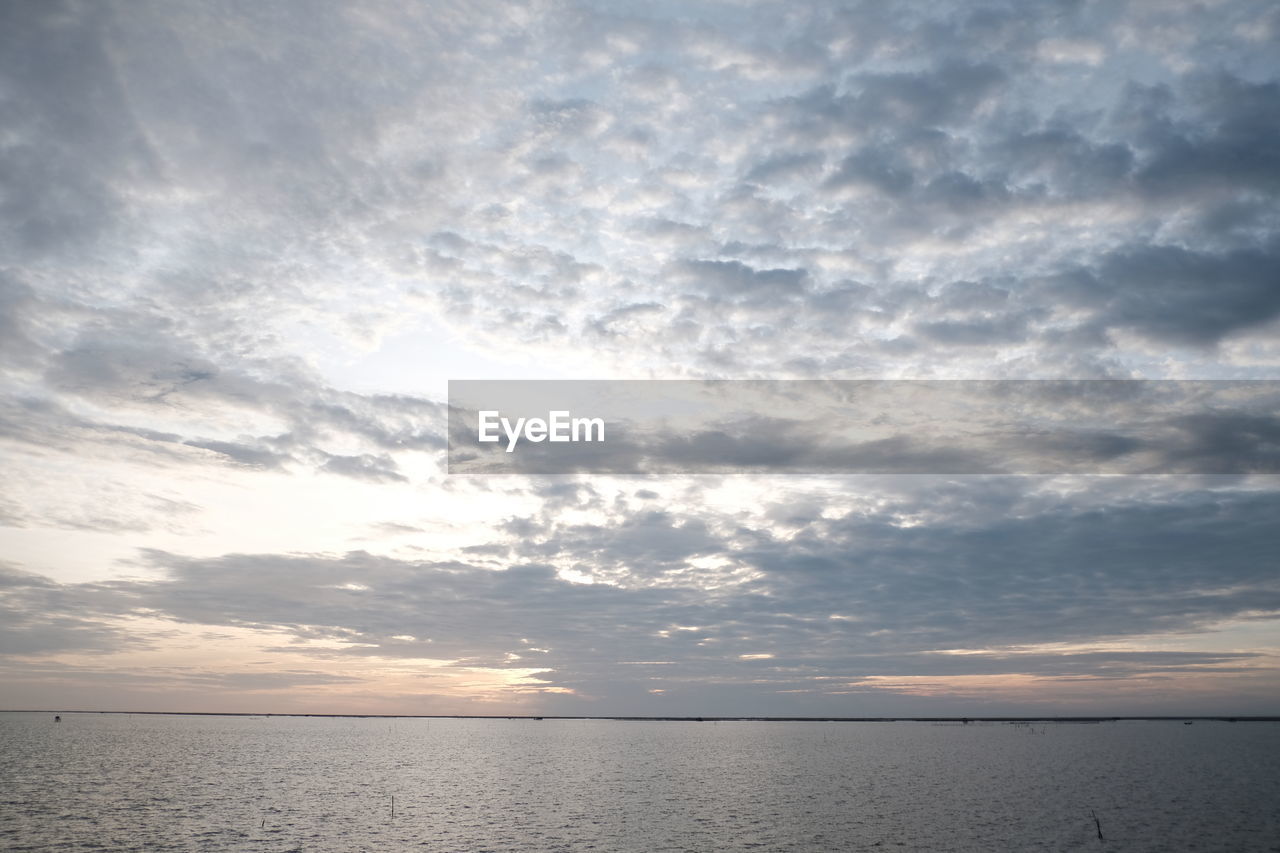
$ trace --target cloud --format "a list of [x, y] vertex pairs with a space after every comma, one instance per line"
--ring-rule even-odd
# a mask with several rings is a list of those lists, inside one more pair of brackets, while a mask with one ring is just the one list
[[[1134, 329], [1142, 340], [1209, 345], [1262, 329], [1273, 316], [1255, 270], [1271, 260], [1267, 150], [1277, 86], [1265, 73], [1244, 72], [1260, 48], [1247, 29], [1194, 38], [1213, 18], [1197, 8], [1159, 15], [1144, 8], [1049, 7], [1017, 16], [997, 7], [896, 13], [861, 4], [839, 9], [757, 10], [690, 23], [587, 9], [537, 38], [521, 25], [532, 12], [426, 14], [383, 7], [365, 14], [292, 10], [237, 30], [232, 15], [199, 15], [183, 7], [147, 14], [50, 5], [39, 13], [15, 11], [12, 30], [45, 34], [15, 42], [9, 67], [21, 119], [9, 157], [15, 176], [63, 188], [12, 208], [16, 257], [78, 264], [81, 318], [132, 305], [118, 325], [188, 329], [214, 364], [249, 355], [278, 368], [287, 316], [352, 337], [384, 335], [399, 305], [439, 310], [461, 329], [556, 348], [589, 339], [618, 367], [664, 330], [661, 357], [694, 373], [721, 374], [780, 366], [807, 374], [929, 369], [932, 347], [947, 346], [958, 370], [1046, 371], [1065, 357], [1097, 376], [1144, 357], [1125, 338], [1088, 336], [1090, 329]], [[924, 282], [927, 293], [954, 280], [990, 281], [1015, 293], [1007, 309], [983, 318], [954, 317], [928, 297], [912, 308], [834, 321], [826, 298], [853, 277], [885, 304]], [[1063, 295], [1035, 283], [1079, 268], [1105, 280], [1095, 322], [1070, 337], [1052, 317]], [[1197, 295], [1217, 273], [1235, 281], [1215, 323], [1194, 297], [1157, 307], [1153, 282], [1168, 275]], [[1135, 72], [1128, 35], [1146, 25], [1171, 64]], [[62, 368], [91, 375], [92, 348], [65, 351]], [[35, 267], [10, 270], [13, 293], [33, 293]], [[721, 302], [681, 302], [693, 292], [740, 303], [726, 316]], [[291, 21], [283, 54], [268, 48], [282, 21]], [[601, 62], [615, 62], [617, 75], [600, 77]]]
[[680, 271], [689, 276], [695, 287], [709, 293], [730, 298], [766, 294], [776, 297], [799, 293], [804, 289], [805, 270], [796, 269], [782, 269], [758, 270], [736, 261], [684, 261]]
[[[1044, 501], [1030, 491], [1035, 481], [994, 481], [953, 488], [951, 509], [916, 486], [882, 509], [839, 511], [778, 496], [800, 510], [785, 516], [786, 534], [761, 518], [704, 509], [676, 514], [614, 502], [596, 524], [573, 521], [578, 503], [524, 526], [507, 525], [509, 538], [494, 541], [513, 555], [498, 572], [459, 562], [407, 561], [353, 551], [343, 556], [240, 554], [198, 559], [154, 550], [145, 557], [161, 577], [101, 584], [58, 584], [27, 574], [12, 575], [9, 609], [19, 627], [36, 617], [60, 626], [60, 641], [46, 640], [44, 649], [109, 642], [71, 613], [119, 618], [142, 613], [195, 625], [291, 632], [300, 641], [325, 641], [325, 649], [297, 646], [296, 654], [428, 658], [487, 668], [536, 667], [539, 681], [590, 696], [618, 683], [639, 689], [653, 677], [679, 682], [714, 673], [725, 694], [708, 684], [700, 691], [714, 704], [747, 690], [765, 705], [794, 687], [823, 693], [874, 677], [959, 676], [1018, 674], [1047, 678], [1109, 678], [1183, 672], [1252, 672], [1262, 653], [1143, 650], [1144, 635], [1192, 635], [1228, 621], [1280, 611], [1280, 595], [1265, 556], [1274, 549], [1274, 493], [1168, 490], [1160, 500]], [[1138, 648], [1087, 649], [1129, 638]], [[1086, 647], [1076, 651], [1042, 651], [1055, 645]], [[768, 678], [757, 681], [760, 662], [767, 661]]]
[[[555, 701], [663, 702], [657, 684], [733, 707], [773, 690], [885, 691], [875, 679], [1029, 674], [1048, 679], [1267, 670], [1269, 658], [1210, 648], [1209, 633], [1272, 613], [1270, 484], [1252, 476], [1179, 494], [1156, 486], [936, 480], [914, 489], [881, 478], [826, 487], [778, 478], [631, 481], [466, 480], [443, 473], [445, 376], [927, 378], [1275, 378], [1279, 68], [1272, 47], [1278, 17], [1258, 4], [782, 4], [629, 12], [597, 5], [479, 4], [88, 4], [55, 0], [0, 9], [0, 68], [7, 128], [0, 148], [0, 457], [0, 521], [7, 555], [5, 646], [21, 660], [145, 646], [138, 615], [324, 640], [345, 657], [440, 655], [577, 691]], [[922, 433], [828, 446], [788, 424], [785, 408], [756, 423], [763, 441], [732, 420], [629, 440], [627, 464], [660, 457], [766, 467], [801, 460], [823, 467], [877, 455], [899, 466], [940, 464]], [[1274, 455], [1275, 418], [1226, 406], [1215, 419], [1172, 416], [1150, 470], [1255, 470]], [[1126, 461], [1148, 450], [1114, 420], [1048, 436], [1024, 435], [950, 463], [1055, 457]], [[326, 684], [309, 666], [224, 681], [244, 691]], [[49, 666], [38, 678], [94, 683], [93, 669]], [[347, 493], [362, 496], [321, 532], [313, 519]], [[1142, 638], [1181, 631], [1172, 650]], [[1118, 636], [1132, 648], [1093, 648]]]
[[59, 584], [39, 575], [19, 569], [7, 563], [0, 563], [0, 611], [4, 613], [3, 626], [0, 630], [0, 653], [9, 656], [42, 655], [70, 650], [102, 653], [136, 648], [140, 643], [110, 618], [121, 610], [110, 591], [91, 586], [78, 587]]
[[390, 456], [383, 454], [377, 455], [363, 454], [359, 456], [332, 456], [320, 467], [323, 471], [378, 482], [407, 482], [407, 478], [400, 474]]
[[1133, 330], [1146, 338], [1165, 343], [1202, 346], [1215, 344], [1234, 333], [1265, 325], [1280, 315], [1280, 288], [1275, 287], [1274, 270], [1280, 257], [1275, 250], [1243, 249], [1225, 253], [1191, 251], [1178, 246], [1147, 245], [1124, 248], [1101, 256], [1096, 269], [1061, 275], [1049, 287], [1050, 294], [1068, 305], [1092, 309], [1096, 326]]

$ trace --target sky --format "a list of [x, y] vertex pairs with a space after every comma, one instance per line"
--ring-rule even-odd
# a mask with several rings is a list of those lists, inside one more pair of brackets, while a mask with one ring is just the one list
[[[683, 715], [1280, 714], [1280, 487], [1274, 474], [1012, 475], [791, 474], [464, 476], [446, 470], [448, 379], [1280, 379], [1280, 7], [1264, 2], [430, 2], [311, 3], [13, 0], [0, 11], [0, 708], [305, 713]], [[1252, 434], [1274, 452], [1280, 421], [1263, 412]]]

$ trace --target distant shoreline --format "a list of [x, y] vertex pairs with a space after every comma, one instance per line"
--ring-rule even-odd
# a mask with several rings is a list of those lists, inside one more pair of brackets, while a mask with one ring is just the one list
[[0, 709], [1, 714], [97, 714], [165, 716], [338, 718], [363, 719], [454, 719], [547, 721], [564, 720], [692, 722], [930, 722], [953, 723], [1016, 722], [1039, 723], [1091, 723], [1135, 721], [1276, 722], [1280, 722], [1280, 716], [1239, 715], [1199, 716], [1172, 715], [1168, 716], [1009, 716], [925, 717], [743, 716], [687, 716], [547, 715], [378, 714], [162, 711], [23, 709]]

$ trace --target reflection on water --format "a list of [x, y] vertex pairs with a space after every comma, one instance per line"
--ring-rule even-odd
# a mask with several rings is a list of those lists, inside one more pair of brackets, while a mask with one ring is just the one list
[[[55, 726], [52, 714], [0, 714], [0, 850], [244, 850], [605, 851], [1084, 850], [1280, 850], [1280, 723], [1141, 722], [1066, 725], [768, 722], [668, 722], [220, 717], [68, 714]], [[1097, 839], [1094, 813], [1106, 842]]]

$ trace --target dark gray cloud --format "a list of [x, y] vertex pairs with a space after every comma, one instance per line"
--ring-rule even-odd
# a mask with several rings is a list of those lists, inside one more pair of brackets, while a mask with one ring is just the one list
[[[1036, 498], [1033, 481], [991, 480], [933, 497], [917, 484], [879, 511], [832, 514], [822, 505], [782, 497], [766, 511], [787, 525], [785, 533], [759, 515], [733, 517], [709, 509], [675, 514], [614, 501], [602, 523], [586, 525], [552, 515], [505, 525], [510, 537], [496, 542], [512, 555], [499, 572], [460, 562], [405, 561], [356, 551], [340, 557], [245, 554], [195, 559], [158, 551], [146, 555], [160, 579], [60, 585], [28, 574], [10, 576], [7, 601], [18, 626], [36, 617], [60, 628], [53, 642], [93, 648], [105, 639], [81, 624], [85, 614], [152, 614], [196, 625], [265, 628], [338, 643], [323, 655], [451, 659], [468, 666], [536, 668], [544, 684], [574, 688], [582, 697], [644, 689], [655, 679], [675, 685], [715, 676], [693, 694], [715, 708], [744, 693], [760, 707], [784, 708], [785, 690], [802, 689], [833, 695], [873, 677], [1021, 674], [1050, 678], [1109, 678], [1203, 671], [1229, 673], [1256, 666], [1259, 653], [1114, 650], [1054, 654], [1034, 647], [1203, 631], [1224, 620], [1280, 611], [1274, 568], [1276, 495], [1270, 492], [1165, 490], [1160, 499], [1105, 500], [1088, 507]], [[730, 582], [723, 569], [693, 567], [707, 556], [752, 578]], [[561, 580], [552, 564], [572, 569], [610, 584]]]
[[65, 651], [105, 653], [131, 649], [144, 645], [110, 618], [122, 612], [112, 593], [92, 585], [71, 586], [58, 583], [0, 561], [0, 610], [4, 615], [0, 629], [0, 653], [9, 656], [41, 655]]
[[1095, 268], [1061, 274], [1047, 289], [1063, 305], [1086, 308], [1093, 312], [1092, 324], [1105, 328], [1129, 329], [1158, 342], [1189, 345], [1211, 345], [1236, 332], [1266, 325], [1280, 315], [1280, 282], [1276, 272], [1280, 256], [1274, 247], [1237, 250], [1225, 253], [1191, 251], [1179, 246], [1149, 245], [1124, 248], [1101, 256]]
[[685, 261], [681, 267], [681, 272], [688, 276], [692, 286], [700, 290], [727, 298], [749, 297], [765, 294], [774, 299], [803, 292], [806, 271], [799, 269], [778, 269], [758, 270], [737, 261]]

